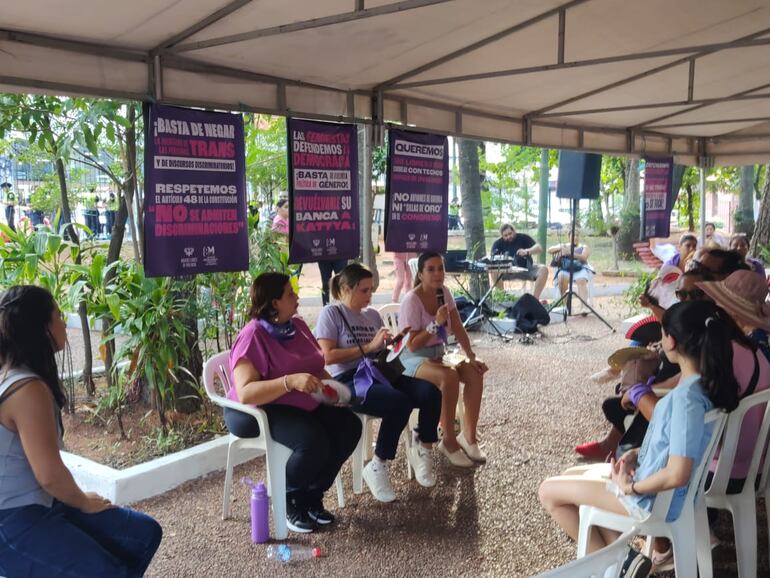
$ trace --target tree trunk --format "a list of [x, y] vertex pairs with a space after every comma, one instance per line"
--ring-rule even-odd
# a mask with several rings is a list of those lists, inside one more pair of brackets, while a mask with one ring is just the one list
[[[87, 305], [85, 300], [81, 300], [78, 306], [78, 312], [81, 325], [84, 348], [84, 364], [82, 378], [87, 394], [92, 397], [95, 393], [95, 384], [93, 378], [93, 361]], [[65, 236], [79, 247], [79, 238], [74, 227], [71, 212], [69, 205], [65, 165], [62, 158], [56, 157], [56, 167], [61, 193], [61, 208], [62, 220], [66, 223]], [[80, 266], [82, 257], [79, 250], [75, 262]]]
[[694, 199], [694, 192], [692, 187], [689, 183], [687, 186], [686, 184], [687, 202], [688, 224], [688, 232], [695, 232], [694, 215], [694, 209], [693, 205]]
[[751, 237], [754, 229], [754, 215], [753, 211], [754, 195], [754, 165], [741, 166], [740, 175], [740, 192], [738, 208], [733, 215], [734, 233], [744, 233]]
[[[458, 139], [459, 153], [459, 163], [462, 198], [461, 208], [463, 217], [465, 239], [469, 259], [478, 259], [486, 255], [484, 223], [484, 218], [481, 199], [481, 181], [479, 167], [479, 141], [466, 139]], [[478, 299], [488, 288], [488, 281], [485, 276], [474, 276], [471, 285], [471, 293]]]
[[[128, 213], [127, 197], [134, 189], [136, 185], [136, 150], [135, 111], [133, 106], [128, 106], [128, 118], [130, 126], [126, 132], [125, 155], [123, 161], [126, 178], [119, 192], [119, 202], [108, 249], [107, 260], [108, 266], [119, 259], [123, 243]], [[108, 386], [113, 387], [112, 375], [115, 346], [113, 337], [110, 327], [113, 321], [111, 315], [107, 315], [103, 320], [103, 335], [105, 339], [105, 373]], [[105, 277], [105, 286], [113, 280], [115, 268], [109, 270]]]
[[[761, 254], [761, 249], [770, 245], [770, 178], [767, 178], [763, 189], [759, 215], [756, 224], [750, 246], [750, 254], [755, 256]], [[770, 165], [767, 165], [765, 170], [770, 172]]]
[[[188, 337], [187, 344], [190, 354], [188, 359], [180, 358], [180, 365], [188, 370], [194, 376], [201, 380], [203, 365], [202, 354], [199, 345], [199, 336], [197, 322], [197, 307], [195, 303], [197, 292], [197, 282], [190, 283], [180, 283], [179, 287], [189, 288], [189, 293], [180, 293], [178, 296], [186, 300], [190, 305], [184, 313], [182, 320], [188, 330]], [[196, 389], [189, 384], [189, 376], [181, 371], [177, 373], [178, 383], [174, 389], [175, 409], [181, 413], [190, 414], [196, 412], [201, 406], [201, 400]]]
[[623, 257], [630, 257], [634, 256], [633, 244], [640, 239], [640, 206], [639, 158], [629, 158], [625, 160], [624, 181], [625, 187], [623, 209], [621, 213], [621, 219], [620, 230], [618, 234], [618, 250]]

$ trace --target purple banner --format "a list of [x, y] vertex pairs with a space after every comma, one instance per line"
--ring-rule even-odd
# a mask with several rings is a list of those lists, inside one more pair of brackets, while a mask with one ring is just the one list
[[672, 194], [673, 178], [673, 157], [645, 157], [644, 200], [644, 238], [667, 238], [670, 234], [670, 220], [674, 199]]
[[305, 263], [358, 257], [360, 253], [358, 196], [358, 161], [357, 130], [355, 125], [307, 121], [289, 118], [287, 122], [289, 169], [289, 202], [290, 208], [289, 263]]
[[449, 181], [448, 158], [448, 139], [442, 136], [392, 129], [389, 133], [389, 142], [386, 199], [385, 246], [386, 251], [403, 252], [446, 251], [448, 231], [448, 189]]
[[249, 260], [244, 159], [243, 119], [239, 114], [217, 113], [158, 105], [149, 105], [149, 114], [145, 120], [145, 212], [144, 217], [145, 275], [149, 277], [189, 275], [203, 273], [247, 270]]

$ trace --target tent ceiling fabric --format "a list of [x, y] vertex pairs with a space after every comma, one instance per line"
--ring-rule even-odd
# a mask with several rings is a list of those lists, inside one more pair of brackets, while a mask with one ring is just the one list
[[770, 158], [770, 8], [768, 0], [649, 0], [642, 2], [607, 0], [242, 0], [135, 0], [125, 3], [96, 0], [29, 0], [6, 3], [0, 16], [0, 90], [95, 95], [334, 120], [403, 124], [414, 129], [552, 148], [577, 148], [617, 154], [674, 154], [680, 162], [730, 164], [765, 162]]

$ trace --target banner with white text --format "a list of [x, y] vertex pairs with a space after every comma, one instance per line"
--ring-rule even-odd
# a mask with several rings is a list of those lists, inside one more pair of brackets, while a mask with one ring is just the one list
[[386, 195], [385, 250], [396, 252], [421, 252], [430, 251], [445, 252], [447, 247], [448, 227], [448, 191], [449, 179], [448, 156], [448, 138], [443, 136], [392, 129], [389, 132], [389, 144]]
[[150, 104], [145, 119], [145, 208], [144, 218], [145, 275], [149, 277], [190, 275], [204, 273], [248, 270], [249, 259], [245, 178], [243, 121], [241, 115], [211, 112]]
[[360, 255], [358, 184], [358, 161], [357, 130], [355, 125], [308, 121], [289, 118], [287, 122], [288, 149], [290, 226], [289, 231], [289, 263], [301, 263], [356, 258]]

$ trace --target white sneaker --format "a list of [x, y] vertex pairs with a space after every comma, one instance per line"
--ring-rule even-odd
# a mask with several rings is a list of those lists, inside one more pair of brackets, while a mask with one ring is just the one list
[[431, 487], [435, 486], [437, 480], [434, 470], [434, 465], [431, 450], [422, 446], [419, 441], [410, 447], [409, 457], [409, 461], [414, 471], [415, 477], [418, 483], [424, 487]]
[[488, 457], [479, 449], [478, 443], [470, 444], [465, 438], [462, 432], [457, 438], [457, 442], [469, 458], [475, 462], [482, 463], [486, 463]]
[[438, 445], [439, 451], [444, 454], [452, 465], [459, 467], [474, 467], [474, 462], [469, 459], [461, 448], [451, 453], [445, 446], [443, 440]]
[[375, 499], [381, 502], [391, 502], [396, 499], [396, 495], [389, 478], [387, 464], [373, 459], [367, 464], [363, 470], [363, 478]]

